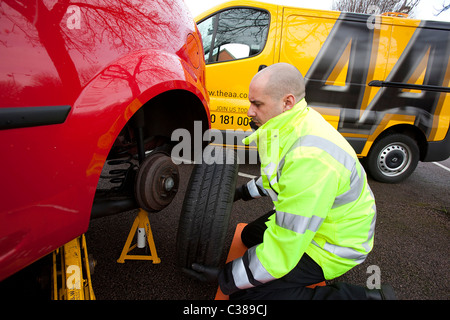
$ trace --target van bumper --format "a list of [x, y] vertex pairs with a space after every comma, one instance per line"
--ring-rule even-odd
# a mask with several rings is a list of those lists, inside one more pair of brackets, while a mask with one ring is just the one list
[[438, 161], [446, 160], [450, 155], [450, 130], [448, 130], [446, 136], [444, 140], [432, 142], [428, 142], [428, 146], [427, 151], [423, 160], [421, 161], [425, 162]]

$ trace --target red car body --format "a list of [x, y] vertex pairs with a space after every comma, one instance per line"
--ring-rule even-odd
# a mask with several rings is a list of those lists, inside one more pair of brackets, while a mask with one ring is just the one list
[[185, 128], [192, 130], [194, 120], [209, 124], [208, 97], [205, 87], [203, 50], [201, 40], [192, 17], [182, 1], [108, 0], [78, 0], [73, 6], [70, 0], [49, 1], [3, 0], [0, 4], [0, 172], [1, 179], [0, 208], [0, 281], [87, 231], [100, 174], [105, 163], [119, 144], [121, 148], [135, 149], [134, 141], [123, 142], [130, 120], [138, 110], [145, 110], [145, 141], [155, 141], [154, 137], [162, 137], [166, 142], [175, 128]]

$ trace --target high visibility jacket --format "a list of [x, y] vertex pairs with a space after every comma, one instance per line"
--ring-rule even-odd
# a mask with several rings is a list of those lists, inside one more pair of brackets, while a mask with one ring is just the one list
[[[229, 294], [239, 289], [250, 288], [282, 277], [291, 271], [298, 263], [303, 254], [307, 253], [323, 270], [325, 279], [332, 279], [341, 275], [365, 260], [373, 245], [376, 211], [374, 197], [367, 182], [366, 175], [354, 151], [347, 141], [320, 114], [308, 107], [304, 98], [291, 109], [271, 119], [243, 141], [247, 144], [256, 141], [261, 162], [261, 178], [252, 184], [261, 184], [274, 201], [275, 214], [268, 220], [262, 243], [247, 250], [244, 256], [227, 264], [219, 277], [219, 283], [223, 292]], [[255, 189], [254, 193], [262, 194]]]

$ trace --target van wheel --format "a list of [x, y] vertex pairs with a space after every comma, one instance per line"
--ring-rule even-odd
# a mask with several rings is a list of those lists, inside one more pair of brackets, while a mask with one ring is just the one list
[[415, 169], [419, 160], [419, 149], [415, 140], [408, 136], [401, 134], [392, 134], [381, 139], [375, 142], [365, 160], [368, 173], [377, 181], [388, 183], [397, 183], [409, 177]]
[[[184, 200], [178, 228], [176, 243], [176, 255], [178, 265], [182, 268], [191, 268], [192, 263], [197, 263], [216, 268], [221, 262], [224, 255], [224, 244], [233, 202], [238, 170], [237, 156], [234, 150], [208, 146], [202, 163], [194, 165]], [[211, 163], [212, 158], [218, 160]]]

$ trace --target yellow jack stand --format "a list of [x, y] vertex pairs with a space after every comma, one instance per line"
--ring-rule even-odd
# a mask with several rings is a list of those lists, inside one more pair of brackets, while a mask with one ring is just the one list
[[[152, 260], [155, 265], [161, 262], [160, 258], [157, 255], [156, 249], [148, 217], [148, 213], [144, 209], [139, 209], [139, 213], [135, 219], [121, 254], [117, 262], [119, 263], [123, 263], [127, 260]], [[147, 240], [149, 247], [150, 251], [150, 255], [129, 255], [128, 253], [137, 247], [140, 248], [145, 248], [145, 240]], [[132, 246], [131, 245], [133, 238], [136, 233], [138, 230], [137, 239], [137, 243]]]

